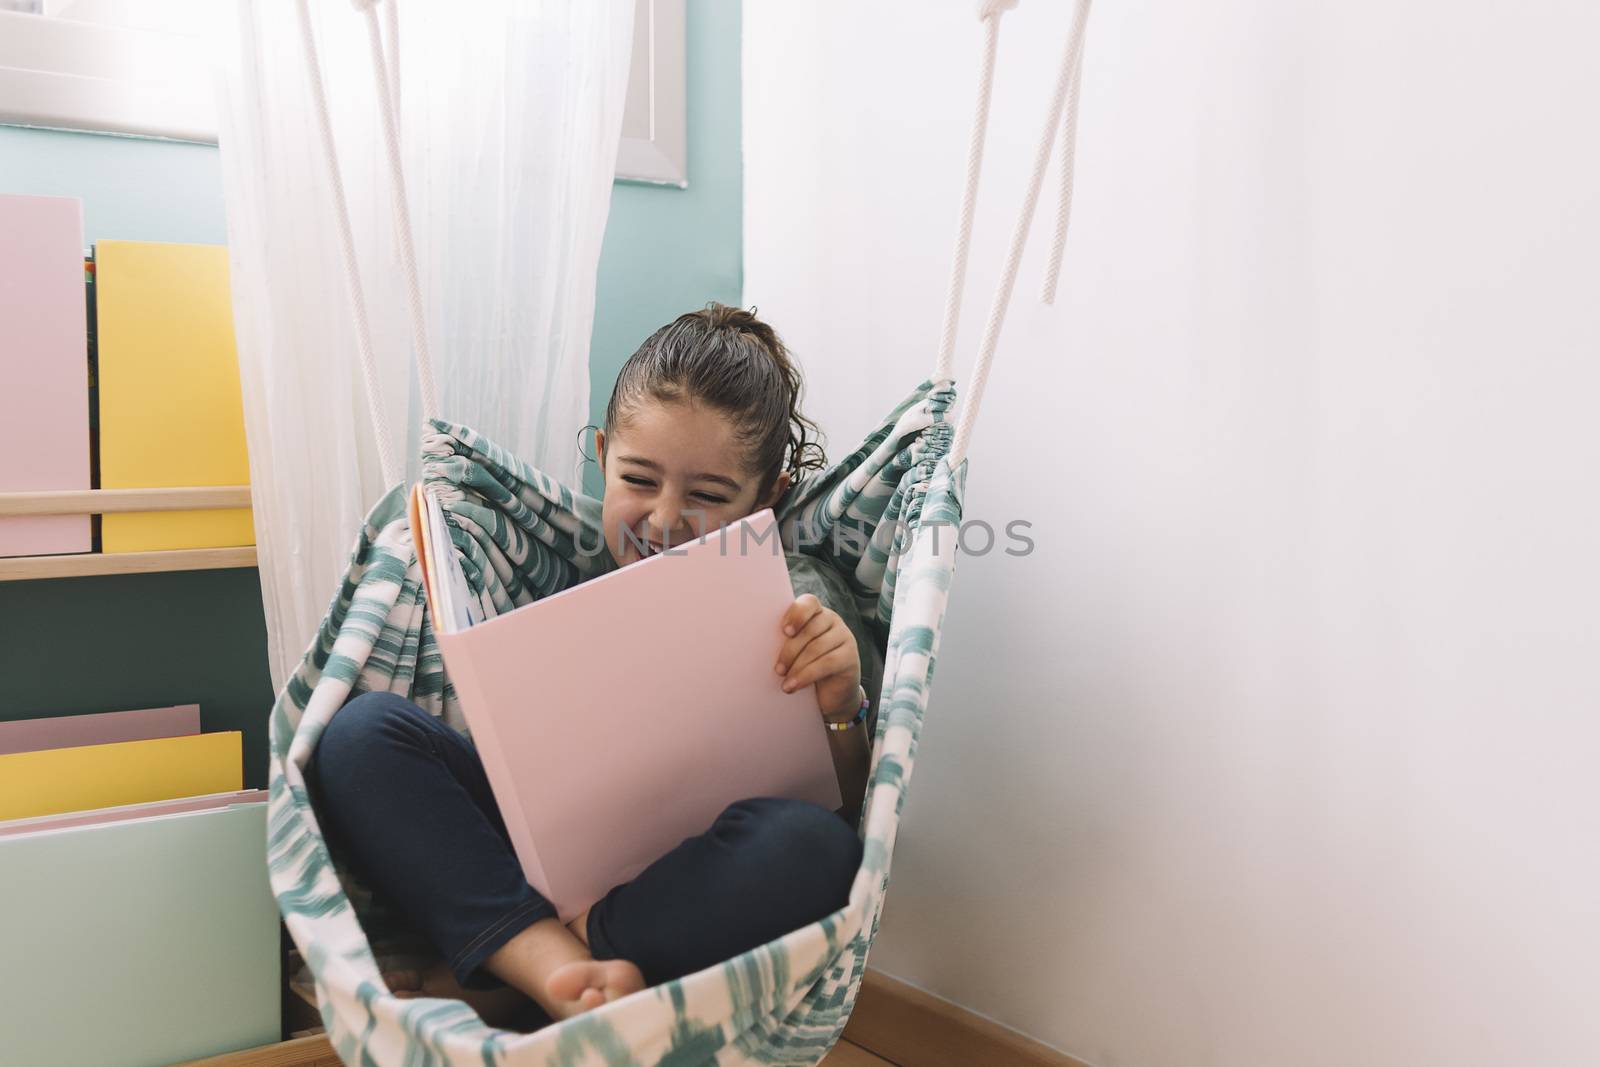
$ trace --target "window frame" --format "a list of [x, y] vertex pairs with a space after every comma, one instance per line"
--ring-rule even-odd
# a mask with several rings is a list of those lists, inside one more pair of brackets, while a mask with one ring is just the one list
[[212, 75], [199, 38], [18, 12], [0, 11], [0, 123], [17, 125], [217, 143], [217, 118]]
[[[218, 138], [215, 76], [200, 37], [0, 10], [0, 124], [149, 137], [214, 144]], [[686, 0], [636, 0], [636, 19], [644, 20], [646, 48], [631, 55], [630, 78], [647, 78], [648, 136], [620, 138], [615, 179], [687, 188]]]

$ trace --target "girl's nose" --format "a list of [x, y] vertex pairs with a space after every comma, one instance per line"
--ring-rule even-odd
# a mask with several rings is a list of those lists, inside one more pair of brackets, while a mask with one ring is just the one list
[[658, 541], [664, 541], [667, 535], [678, 530], [681, 522], [681, 510], [676, 504], [664, 502], [656, 506], [650, 515], [651, 537]]

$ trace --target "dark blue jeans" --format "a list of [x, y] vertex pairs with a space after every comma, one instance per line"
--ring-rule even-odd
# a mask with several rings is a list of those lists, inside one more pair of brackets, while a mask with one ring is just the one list
[[[333, 719], [313, 753], [307, 772], [319, 818], [336, 853], [381, 897], [404, 914], [439, 950], [464, 988], [499, 985], [482, 967], [485, 960], [530, 924], [556, 915], [554, 907], [526, 882], [495, 803], [484, 769], [470, 741], [410, 702], [391, 693], [366, 693], [353, 698]], [[854, 830], [840, 815], [806, 802], [763, 798], [739, 801], [725, 810], [705, 833], [687, 840], [628, 883], [615, 887], [591, 909], [586, 931], [596, 959], [625, 959], [637, 965], [650, 985], [689, 974], [800, 928], [844, 906], [863, 850]]]

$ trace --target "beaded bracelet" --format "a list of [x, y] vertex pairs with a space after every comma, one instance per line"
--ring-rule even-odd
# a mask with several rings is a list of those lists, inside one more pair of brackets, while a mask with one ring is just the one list
[[835, 722], [824, 719], [824, 724], [829, 731], [836, 732], [843, 732], [851, 730], [861, 725], [865, 720], [870, 704], [870, 699], [866, 696], [864, 688], [862, 689], [863, 697], [862, 702], [856, 713], [851, 719], [841, 722]]

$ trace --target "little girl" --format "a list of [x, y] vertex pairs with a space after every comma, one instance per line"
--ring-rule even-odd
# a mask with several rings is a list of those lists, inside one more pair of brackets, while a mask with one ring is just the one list
[[[704, 834], [685, 841], [629, 883], [618, 886], [567, 926], [522, 875], [476, 750], [468, 739], [394, 693], [358, 694], [334, 717], [309, 762], [308, 777], [331, 841], [379, 896], [397, 906], [441, 952], [450, 973], [416, 978], [411, 993], [446, 996], [510, 986], [491, 996], [466, 996], [488, 1018], [534, 1001], [551, 1020], [565, 1018], [657, 983], [700, 970], [817, 920], [844, 905], [862, 853], [854, 828], [865, 790], [871, 728], [860, 713], [870, 702], [861, 680], [881, 675], [881, 660], [839, 575], [810, 557], [789, 556], [792, 581], [803, 592], [774, 623], [784, 634], [772, 683], [790, 691], [811, 687], [833, 755], [845, 808], [838, 814], [804, 802], [761, 797], [732, 804]], [[813, 425], [796, 410], [801, 378], [773, 329], [748, 312], [713, 304], [657, 330], [623, 366], [595, 441], [604, 476], [603, 523], [607, 547], [620, 566], [688, 541], [778, 502], [799, 474], [824, 465]]]

